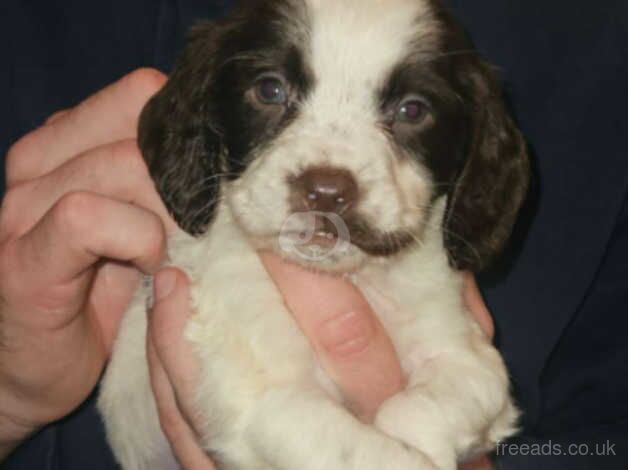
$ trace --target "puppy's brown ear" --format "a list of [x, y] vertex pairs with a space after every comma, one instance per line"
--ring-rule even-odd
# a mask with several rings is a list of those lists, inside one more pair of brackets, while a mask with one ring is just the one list
[[448, 196], [448, 203], [444, 220], [444, 241], [452, 266], [458, 269], [479, 272], [488, 265], [503, 248], [510, 235], [529, 183], [529, 163], [525, 142], [506, 109], [501, 94], [501, 89], [490, 67], [483, 63], [475, 63], [466, 79], [471, 91], [473, 129], [467, 162]]
[[140, 117], [139, 132], [139, 144], [157, 189], [171, 214], [182, 229], [196, 236], [206, 231], [215, 211], [219, 194], [219, 184], [220, 158], [223, 147], [217, 123], [214, 118], [211, 102], [211, 89], [214, 76], [217, 44], [219, 33], [212, 23], [204, 23], [195, 27], [190, 33], [187, 46], [163, 89], [148, 102]]

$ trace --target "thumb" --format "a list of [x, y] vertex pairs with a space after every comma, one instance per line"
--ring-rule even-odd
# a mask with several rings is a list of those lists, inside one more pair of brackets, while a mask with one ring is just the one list
[[189, 283], [184, 273], [174, 268], [164, 268], [156, 274], [154, 280], [154, 290], [155, 302], [150, 314], [147, 341], [147, 351], [152, 388], [155, 396], [161, 426], [182, 469], [189, 470], [215, 470], [215, 466], [199, 444], [191, 421], [194, 417], [193, 402], [197, 373], [193, 352], [184, 338], [185, 325], [189, 317]]
[[372, 309], [356, 287], [343, 278], [313, 272], [291, 263], [286, 262], [276, 255], [265, 253], [260, 256], [282, 295], [287, 306], [310, 343], [326, 371], [343, 392], [352, 411], [364, 421], [371, 421], [380, 405], [403, 387], [404, 377], [392, 343]]
[[149, 317], [148, 335], [157, 356], [165, 372], [173, 386], [179, 403], [184, 409], [190, 407], [198, 374], [198, 366], [192, 346], [184, 338], [185, 328], [190, 316], [190, 294], [188, 278], [183, 272], [175, 268], [169, 267], [161, 270], [154, 276], [154, 304]]

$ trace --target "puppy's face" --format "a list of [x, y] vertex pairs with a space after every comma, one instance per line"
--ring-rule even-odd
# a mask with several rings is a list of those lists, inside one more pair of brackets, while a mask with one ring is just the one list
[[161, 194], [182, 228], [196, 235], [206, 232], [220, 196], [255, 247], [277, 249], [297, 261], [326, 269], [351, 270], [372, 257], [391, 256], [420, 240], [434, 201], [440, 196], [449, 196], [442, 233], [453, 266], [479, 270], [501, 248], [511, 229], [527, 184], [527, 163], [523, 141], [504, 110], [492, 73], [472, 51], [462, 31], [435, 0], [279, 0], [250, 2], [225, 22], [197, 27], [184, 54], [165, 89], [150, 102], [142, 116], [140, 142]]

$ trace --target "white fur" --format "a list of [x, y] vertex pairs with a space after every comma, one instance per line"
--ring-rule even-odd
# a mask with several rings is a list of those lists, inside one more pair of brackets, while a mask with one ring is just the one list
[[[202, 431], [206, 448], [218, 454], [229, 469], [334, 470], [455, 468], [455, 460], [471, 452], [491, 448], [498, 440], [512, 434], [517, 413], [508, 395], [508, 378], [502, 360], [461, 303], [461, 276], [448, 267], [438, 227], [443, 205], [439, 204], [421, 246], [397, 257], [394, 261], [370, 266], [354, 275], [354, 281], [371, 303], [392, 338], [409, 380], [406, 390], [387, 401], [379, 411], [373, 428], [362, 424], [340, 405], [338, 393], [319, 380], [318, 363], [252, 248], [226, 210], [222, 210], [209, 238], [194, 240], [180, 233], [170, 251], [173, 264], [186, 268], [193, 282], [195, 316], [186, 331], [203, 364], [197, 402], [206, 423]], [[106, 424], [108, 437], [118, 459], [127, 470], [158, 469], [168, 447], [161, 433], [149, 383], [145, 354], [146, 290], [134, 302], [123, 323], [111, 363], [103, 381], [99, 407]]]
[[[200, 432], [205, 449], [216, 454], [229, 470], [356, 470], [456, 468], [456, 460], [491, 446], [513, 433], [517, 412], [510, 399], [508, 378], [502, 359], [462, 304], [460, 275], [449, 267], [442, 239], [443, 198], [429, 211], [432, 183], [425, 169], [400, 158], [378, 126], [375, 94], [392, 68], [403, 58], [420, 22], [425, 41], [433, 41], [434, 28], [425, 2], [414, 0], [307, 0], [311, 25], [308, 61], [318, 83], [296, 120], [259, 153], [241, 178], [223, 187], [224, 200], [207, 235], [195, 240], [180, 232], [169, 244], [172, 263], [185, 269], [192, 280], [194, 315], [187, 328], [187, 339], [193, 344], [202, 364], [196, 404], [204, 420]], [[380, 408], [373, 426], [362, 424], [343, 407], [338, 390], [325, 375], [256, 254], [260, 247], [277, 249], [276, 240], [289, 213], [287, 176], [323, 163], [351, 170], [361, 188], [366, 188], [358, 210], [379, 230], [406, 230], [416, 235], [417, 244], [388, 259], [371, 259], [352, 245], [342, 259], [336, 260], [341, 270], [353, 272], [352, 281], [364, 293], [391, 337], [408, 378], [407, 388], [390, 399]], [[161, 432], [150, 387], [145, 352], [147, 289], [140, 291], [123, 322], [98, 401], [113, 451], [125, 470], [158, 470], [173, 465], [168, 445]]]

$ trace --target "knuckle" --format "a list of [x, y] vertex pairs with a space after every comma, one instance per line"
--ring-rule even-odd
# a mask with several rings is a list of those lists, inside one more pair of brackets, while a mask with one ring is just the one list
[[332, 318], [322, 325], [319, 332], [319, 339], [322, 345], [332, 357], [346, 358], [358, 355], [367, 349], [374, 339], [376, 330], [372, 319], [368, 314], [352, 311]]
[[5, 166], [7, 179], [8, 183], [21, 178], [21, 176], [29, 166], [30, 162], [29, 156], [31, 153], [37, 138], [36, 132], [34, 131], [22, 137], [11, 146], [8, 151], [5, 158]]
[[156, 69], [152, 68], [139, 68], [124, 77], [123, 81], [129, 92], [134, 96], [139, 95], [147, 98], [157, 92], [163, 85], [166, 79], [165, 75]]
[[71, 112], [71, 108], [66, 108], [68, 109], [62, 109], [55, 112], [48, 116], [45, 121], [45, 125], [49, 125], [53, 123], [59, 119], [67, 115]]
[[90, 223], [95, 213], [96, 208], [94, 196], [88, 192], [80, 191], [77, 191], [68, 193], [61, 197], [54, 207], [53, 212], [54, 221], [56, 226], [70, 230], [81, 229]]

